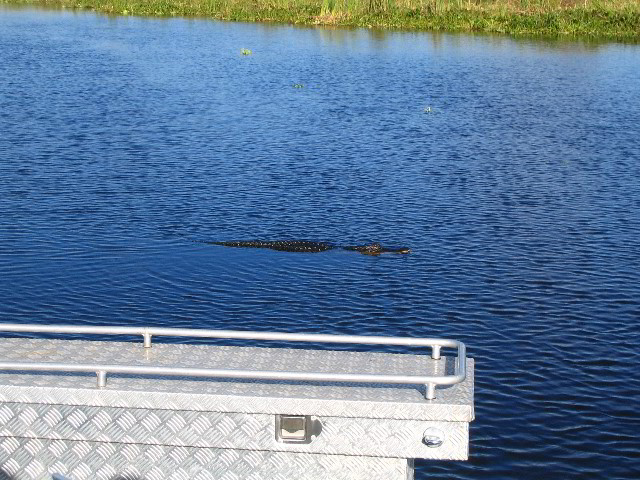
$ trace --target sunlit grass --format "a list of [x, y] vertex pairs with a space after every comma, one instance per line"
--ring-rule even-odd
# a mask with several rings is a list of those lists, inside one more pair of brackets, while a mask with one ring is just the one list
[[39, 5], [78, 9], [88, 9], [119, 15], [200, 16], [226, 20], [249, 21], [269, 21], [299, 24], [314, 24], [424, 30], [494, 32], [502, 33], [614, 37], [640, 40], [640, 0], [0, 0], [0, 3]]

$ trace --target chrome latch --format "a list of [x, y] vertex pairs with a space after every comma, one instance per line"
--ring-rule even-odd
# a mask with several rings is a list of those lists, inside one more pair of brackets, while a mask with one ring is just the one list
[[275, 420], [276, 440], [283, 443], [309, 443], [319, 435], [321, 430], [321, 424], [319, 420], [312, 420], [310, 416], [288, 415], [276, 415]]

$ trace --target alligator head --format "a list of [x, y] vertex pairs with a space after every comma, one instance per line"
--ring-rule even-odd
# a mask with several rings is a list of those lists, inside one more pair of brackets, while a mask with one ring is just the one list
[[360, 246], [345, 247], [345, 249], [350, 250], [354, 250], [367, 255], [379, 255], [385, 253], [390, 253], [407, 254], [411, 252], [411, 249], [407, 247], [385, 247], [380, 244], [376, 242], [371, 244]]

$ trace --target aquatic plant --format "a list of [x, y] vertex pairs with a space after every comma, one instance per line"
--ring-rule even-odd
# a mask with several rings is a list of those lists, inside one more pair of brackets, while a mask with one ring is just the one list
[[[187, 2], [180, 0], [0, 0], [5, 3], [94, 10], [112, 14], [171, 16], [196, 16], [235, 21], [264, 21], [303, 24], [353, 26], [369, 28], [487, 32], [528, 35], [609, 37], [619, 39], [640, 40], [640, 0], [191, 0]], [[251, 55], [251, 50], [243, 49], [242, 55]]]

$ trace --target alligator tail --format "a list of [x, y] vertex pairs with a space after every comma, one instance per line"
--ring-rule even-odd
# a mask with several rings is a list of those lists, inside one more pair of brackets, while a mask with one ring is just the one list
[[211, 242], [205, 242], [208, 244], [213, 245], [217, 245], [231, 247], [261, 248], [269, 248], [268, 244], [272, 243], [274, 242], [268, 242], [257, 240], [250, 240], [248, 241], [233, 241]]

